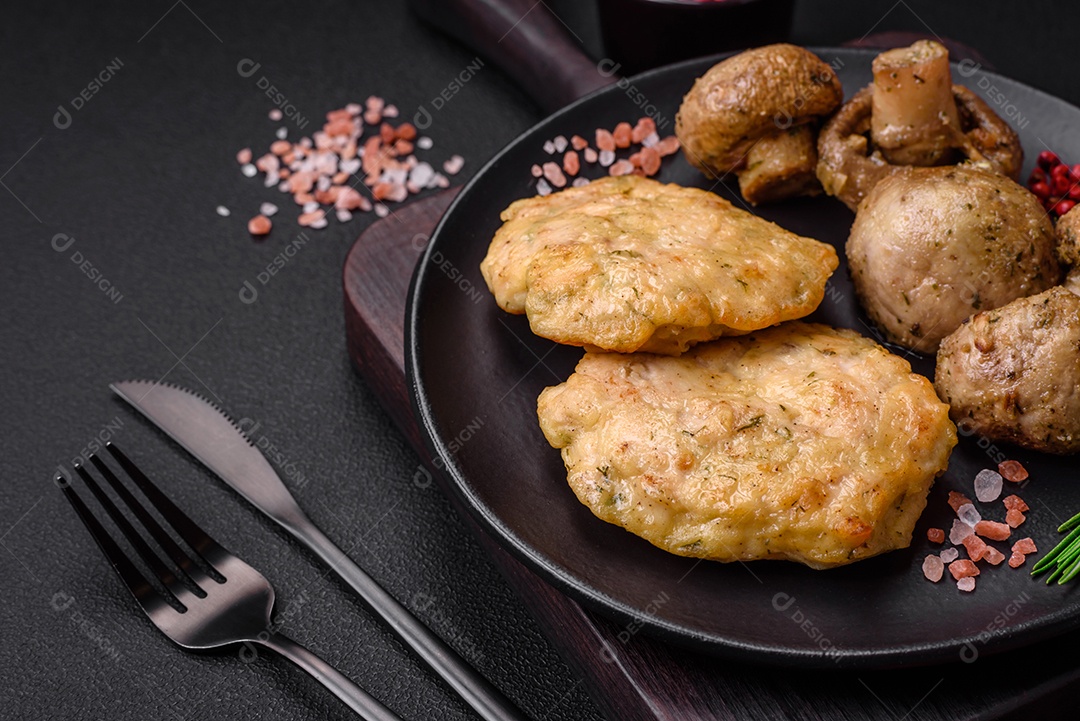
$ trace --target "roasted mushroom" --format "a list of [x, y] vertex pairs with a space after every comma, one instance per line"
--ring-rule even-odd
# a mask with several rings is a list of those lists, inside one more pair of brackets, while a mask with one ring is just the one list
[[1063, 285], [1067, 289], [1077, 295], [1080, 295], [1080, 268], [1071, 270]]
[[903, 167], [938, 165], [970, 160], [1016, 180], [1022, 165], [1022, 149], [1017, 134], [980, 98], [962, 85], [952, 85], [946, 48], [934, 41], [919, 41], [910, 47], [891, 50], [879, 55], [873, 63], [874, 82], [854, 95], [822, 128], [818, 141], [819, 160], [816, 172], [825, 190], [853, 210], [879, 181]]
[[1080, 265], [1080, 213], [1074, 208], [1057, 220], [1055, 228], [1057, 239], [1057, 252], [1059, 261], [1066, 266], [1073, 267]]
[[698, 79], [684, 98], [676, 118], [676, 132], [689, 163], [715, 178], [734, 172], [738, 177], [743, 198], [754, 204], [801, 195], [818, 194], [821, 189], [816, 174], [817, 160], [816, 133], [818, 121], [838, 107], [843, 97], [842, 85], [832, 68], [806, 49], [788, 44], [780, 44], [751, 49], [720, 62]]
[[1035, 196], [1005, 176], [970, 165], [927, 168], [902, 167], [881, 181], [860, 204], [847, 244], [847, 255], [856, 292], [869, 317], [897, 344], [924, 352], [935, 352], [940, 341], [973, 313], [999, 307], [1019, 297], [1041, 292], [1060, 282], [1052, 226]]
[[943, 341], [937, 356], [935, 385], [941, 398], [950, 404], [950, 414], [962, 432], [973, 432], [992, 440], [1010, 442], [1035, 450], [1061, 454], [1080, 452], [1080, 297], [1057, 286], [1039, 295], [1018, 299], [998, 309], [977, 314]]

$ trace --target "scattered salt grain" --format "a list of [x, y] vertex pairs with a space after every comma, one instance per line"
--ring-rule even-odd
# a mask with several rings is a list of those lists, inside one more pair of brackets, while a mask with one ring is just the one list
[[250, 148], [244, 148], [237, 152], [236, 159], [239, 164], [243, 165], [251, 163], [252, 157], [252, 152]]
[[260, 205], [260, 214], [268, 217], [272, 216], [278, 212], [279, 208], [272, 203], [265, 202]]
[[278, 186], [278, 190], [282, 192], [289, 192], [291, 188], [289, 181], [282, 181]]
[[962, 543], [967, 551], [969, 558], [973, 561], [977, 562], [983, 559], [987, 554], [990, 547], [978, 536], [973, 533], [964, 539]]
[[434, 170], [430, 164], [426, 162], [420, 162], [410, 170], [408, 178], [409, 181], [420, 187], [425, 187], [432, 179], [434, 175]]
[[976, 498], [982, 502], [991, 502], [998, 499], [1002, 491], [1003, 480], [1002, 475], [993, 470], [983, 469], [976, 476], [974, 480], [974, 487]]
[[984, 557], [987, 562], [995, 566], [1000, 565], [1005, 559], [1004, 554], [996, 548], [988, 545]]
[[382, 111], [382, 115], [387, 118], [395, 118], [399, 116], [399, 111], [396, 106], [391, 104], [392, 105], [386, 105]]
[[216, 211], [219, 216], [226, 217], [230, 216], [230, 210], [224, 206], [218, 205]]
[[1013, 553], [1028, 554], [1037, 552], [1037, 548], [1033, 540], [1029, 537], [1022, 538], [1014, 543], [1011, 549]]
[[589, 184], [589, 179], [584, 177], [577, 177], [572, 181], [571, 186], [576, 188], [585, 186]]
[[658, 152], [663, 156], [671, 155], [677, 152], [680, 147], [680, 142], [676, 136], [673, 135], [662, 138], [655, 146]]
[[545, 196], [551, 194], [552, 189], [549, 183], [543, 178], [542, 178], [537, 181], [536, 187], [538, 195]]
[[577, 151], [569, 150], [564, 154], [563, 163], [563, 169], [565, 173], [571, 176], [576, 176], [580, 170], [580, 161]]
[[302, 208], [304, 213], [312, 213], [319, 209], [319, 203], [315, 201], [310, 201], [303, 204]]
[[433, 148], [433, 141], [430, 137], [422, 136], [416, 142], [416, 147], [425, 150]]
[[943, 549], [939, 555], [944, 564], [950, 563], [954, 561], [959, 557], [959, 553], [958, 549], [954, 547]]
[[327, 227], [328, 223], [327, 219], [325, 217], [321, 217], [314, 220], [310, 223], [310, 227], [314, 229], [323, 229]]
[[461, 170], [464, 164], [464, 157], [455, 154], [449, 159], [443, 163], [443, 170], [449, 175], [455, 175]]
[[530, 171], [533, 177], [538, 178], [543, 175], [543, 170], [539, 164], [532, 164]]
[[976, 585], [976, 581], [974, 577], [965, 577], [957, 580], [957, 589], [964, 592], [973, 592]]
[[610, 167], [615, 161], [615, 152], [612, 150], [605, 150], [600, 150], [599, 157], [599, 162], [602, 167]]
[[553, 140], [548, 140], [544, 142], [543, 147], [544, 152], [550, 155], [556, 152], [555, 144]]
[[596, 150], [590, 147], [586, 147], [583, 152], [583, 156], [586, 162], [591, 164], [598, 162], [598, 154]]
[[940, 581], [944, 573], [944, 565], [941, 559], [936, 555], [930, 554], [924, 560], [922, 566], [923, 573], [926, 578], [932, 582], [936, 583]]
[[568, 144], [568, 139], [564, 136], [560, 135], [553, 139], [553, 144], [555, 152], [560, 153], [564, 153], [567, 148]]
[[275, 108], [269, 111], [268, 115], [269, 119], [276, 122], [281, 120], [283, 116], [282, 110]]
[[276, 135], [277, 138], [283, 140], [287, 138], [288, 132], [287, 128], [284, 126], [277, 128]]
[[1009, 510], [1016, 510], [1021, 512], [1025, 512], [1029, 510], [1029, 506], [1019, 496], [1012, 494], [1003, 499], [1004, 506]]
[[645, 148], [640, 152], [641, 166], [643, 172], [648, 176], [653, 176], [660, 170], [662, 159], [658, 152], [652, 148]]
[[562, 188], [566, 186], [567, 180], [562, 169], [556, 162], [547, 162], [543, 164], [543, 171], [544, 177], [554, 188]]
[[241, 173], [246, 177], [250, 178], [255, 176], [258, 172], [257, 168], [251, 162], [241, 166]]
[[982, 537], [1000, 541], [1008, 539], [1011, 534], [1011, 529], [1007, 524], [1003, 523], [985, 520], [982, 520], [974, 525], [974, 532]]
[[254, 236], [264, 236], [269, 233], [272, 227], [271, 221], [264, 215], [258, 215], [248, 220], [248, 232]]
[[1028, 472], [1022, 464], [1014, 460], [1007, 460], [1000, 463], [998, 469], [999, 473], [1007, 480], [1018, 483], [1026, 480], [1029, 476]]
[[357, 103], [350, 103], [345, 106], [345, 110], [352, 116], [359, 115], [362, 111], [362, 106]]
[[1008, 565], [1012, 568], [1017, 568], [1023, 565], [1026, 559], [1025, 555], [1020, 553], [1013, 552], [1010, 556], [1008, 561]]
[[949, 491], [947, 502], [954, 512], [958, 512], [960, 507], [966, 504], [970, 504], [972, 501], [963, 494], [956, 491]]
[[965, 538], [974, 533], [973, 527], [956, 518], [953, 523], [949, 536], [949, 542], [955, 545], [962, 543]]
[[959, 507], [957, 514], [960, 520], [966, 524], [973, 527], [982, 520], [981, 514], [979, 512], [972, 503], [966, 503]]
[[351, 212], [347, 210], [343, 209], [337, 209], [336, 214], [337, 220], [342, 223], [349, 222], [353, 217]]
[[651, 134], [655, 134], [656, 128], [655, 121], [650, 117], [646, 116], [639, 119], [636, 124], [632, 129], [631, 136], [631, 141], [634, 143], [643, 144], [644, 139]]
[[1014, 509], [1009, 509], [1006, 514], [1006, 522], [1009, 527], [1015, 529], [1024, 523], [1026, 519], [1025, 515], [1021, 511]]
[[958, 580], [967, 577], [980, 575], [980, 570], [973, 561], [966, 559], [959, 559], [949, 564], [948, 569], [953, 577]]
[[381, 218], [386, 217], [389, 213], [389, 208], [385, 205], [381, 203], [375, 203], [374, 206], [374, 211], [377, 216]]
[[660, 142], [660, 138], [656, 132], [652, 132], [643, 139], [641, 143], [643, 147], [654, 147]]

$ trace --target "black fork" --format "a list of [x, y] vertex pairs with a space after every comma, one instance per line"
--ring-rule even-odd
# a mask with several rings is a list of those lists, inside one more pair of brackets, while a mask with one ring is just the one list
[[277, 651], [315, 677], [363, 718], [372, 721], [401, 721], [398, 717], [342, 674], [302, 646], [277, 633], [269, 633], [274, 596], [272, 585], [256, 570], [218, 544], [169, 499], [131, 460], [110, 442], [107, 451], [191, 552], [177, 543], [115, 473], [96, 454], [89, 457], [90, 464], [102, 476], [172, 565], [168, 564], [136, 528], [83, 465], [75, 465], [76, 472], [149, 569], [158, 584], [150, 582], [64, 478], [57, 478], [64, 494], [113, 567], [151, 621], [170, 639], [185, 649], [209, 649], [236, 643], [257, 643]]

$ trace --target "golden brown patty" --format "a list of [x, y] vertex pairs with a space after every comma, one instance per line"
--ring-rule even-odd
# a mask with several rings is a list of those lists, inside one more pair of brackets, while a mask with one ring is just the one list
[[510, 313], [527, 313], [533, 333], [561, 343], [622, 352], [646, 351], [676, 355], [695, 342], [752, 331], [810, 314], [822, 300], [826, 282], [839, 261], [830, 245], [797, 235], [753, 215], [704, 190], [663, 184], [636, 176], [598, 179], [583, 187], [514, 202], [500, 215], [504, 223], [494, 237], [480, 269], [499, 306]]
[[789, 559], [817, 568], [835, 567], [907, 545], [935, 477], [944, 471], [956, 439], [955, 428], [928, 380], [911, 372], [910, 364], [854, 332], [796, 322], [741, 337], [700, 345], [680, 357], [586, 353], [567, 382], [544, 390], [537, 403], [540, 425], [551, 445], [561, 449], [572, 490], [598, 517], [622, 527], [675, 554], [716, 560]]

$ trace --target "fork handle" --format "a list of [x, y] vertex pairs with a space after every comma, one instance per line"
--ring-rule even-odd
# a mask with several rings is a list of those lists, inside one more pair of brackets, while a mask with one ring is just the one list
[[358, 595], [370, 606], [413, 651], [486, 721], [528, 721], [526, 717], [498, 690], [355, 563], [308, 519], [301, 514], [282, 524], [353, 588]]
[[287, 658], [314, 677], [362, 718], [368, 721], [401, 721], [403, 720], [322, 659], [298, 643], [279, 633], [264, 635], [255, 641]]

